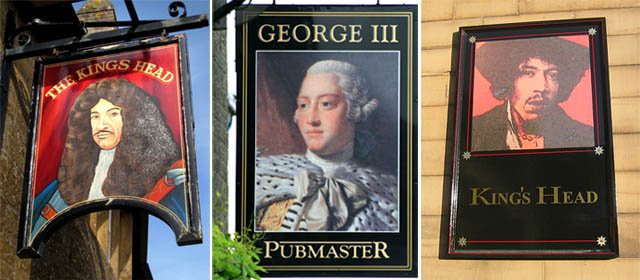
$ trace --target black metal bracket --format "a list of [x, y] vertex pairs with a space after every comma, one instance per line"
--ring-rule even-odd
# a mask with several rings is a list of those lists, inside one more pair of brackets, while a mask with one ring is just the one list
[[[169, 33], [209, 26], [209, 21], [207, 15], [198, 15], [187, 17], [187, 12], [185, 4], [179, 1], [172, 2], [168, 8], [169, 15], [174, 19], [158, 20], [139, 20], [132, 0], [125, 0], [131, 21], [101, 22], [84, 22], [73, 16], [68, 22], [49, 22], [35, 18], [30, 22], [20, 27], [16, 27], [13, 19], [15, 14], [10, 11], [7, 16], [5, 35], [3, 39], [6, 47], [0, 68], [0, 147], [2, 147], [2, 137], [4, 130], [4, 121], [5, 117], [8, 91], [8, 83], [10, 64], [14, 60], [41, 55], [56, 55], [62, 52], [79, 50], [97, 46], [111, 44], [156, 36], [165, 36]], [[69, 37], [42, 42], [34, 43], [31, 34], [35, 31], [52, 29], [59, 30], [66, 30]], [[115, 26], [131, 26], [126, 28], [89, 34], [85, 31], [87, 27], [112, 27]]]
[[231, 0], [233, 1], [227, 3], [214, 11], [214, 17], [213, 15], [214, 22], [216, 22], [221, 19], [223, 18], [232, 11], [237, 8], [240, 7], [245, 0]]
[[120, 29], [90, 34], [79, 37], [66, 38], [47, 42], [9, 49], [5, 50], [5, 60], [10, 60], [42, 55], [53, 54], [54, 49], [59, 52], [63, 51], [74, 50], [124, 41], [160, 35], [172, 32], [204, 27], [208, 26], [208, 19], [206, 15], [198, 15], [183, 18], [158, 21], [131, 27], [132, 28]]
[[[70, 22], [52, 22], [46, 21], [36, 18], [24, 25], [10, 32], [8, 45], [16, 48], [21, 47], [25, 47], [31, 44], [32, 39], [30, 34], [37, 29], [52, 28], [58, 28], [66, 30], [72, 30], [75, 37], [79, 37], [87, 34], [87, 28], [96, 27], [108, 27], [129, 26], [134, 27], [158, 22], [162, 22], [165, 20], [140, 20], [137, 12], [132, 0], [124, 0], [125, 4], [131, 20], [125, 21], [99, 21], [89, 22], [81, 21], [75, 18]], [[183, 18], [187, 16], [187, 9], [184, 3], [180, 1], [173, 1], [169, 6], [168, 11], [170, 16], [174, 18]]]

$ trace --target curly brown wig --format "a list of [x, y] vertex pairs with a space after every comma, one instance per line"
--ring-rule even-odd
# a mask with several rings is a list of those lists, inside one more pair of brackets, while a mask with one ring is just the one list
[[68, 205], [87, 199], [101, 148], [93, 141], [90, 119], [90, 110], [102, 98], [122, 108], [123, 126], [121, 140], [117, 147], [114, 158], [102, 187], [102, 191], [105, 196], [126, 195], [141, 197], [148, 193], [171, 165], [180, 158], [179, 146], [174, 142], [171, 132], [159, 108], [158, 101], [130, 81], [120, 78], [99, 80], [91, 84], [77, 97], [69, 113], [68, 124], [68, 132], [62, 157], [58, 172], [59, 190], [62, 197]]

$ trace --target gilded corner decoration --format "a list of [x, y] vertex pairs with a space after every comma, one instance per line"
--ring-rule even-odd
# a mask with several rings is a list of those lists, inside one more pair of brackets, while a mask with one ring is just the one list
[[36, 63], [33, 110], [28, 160], [26, 171], [18, 255], [22, 257], [36, 257], [39, 243], [67, 220], [93, 211], [117, 208], [137, 209], [154, 215], [166, 222], [174, 231], [178, 244], [200, 243], [202, 239], [195, 168], [191, 103], [184, 37], [180, 35], [161, 39], [152, 39], [53, 57], [40, 58]]
[[460, 43], [453, 162], [450, 222], [446, 256], [452, 258], [613, 258], [618, 256], [615, 189], [605, 19], [584, 19], [485, 26], [461, 27], [459, 34]]
[[418, 261], [417, 223], [418, 219], [417, 120], [417, 6], [263, 6], [253, 5], [237, 13], [237, 48], [239, 103], [238, 154], [237, 227], [265, 234], [259, 243], [261, 262], [268, 272], [266, 276], [330, 276], [417, 277]]

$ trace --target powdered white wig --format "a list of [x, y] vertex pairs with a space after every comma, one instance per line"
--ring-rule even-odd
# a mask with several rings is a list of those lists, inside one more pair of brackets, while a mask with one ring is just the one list
[[[378, 106], [378, 101], [375, 99], [369, 99], [368, 94], [368, 90], [364, 85], [365, 80], [360, 74], [357, 68], [353, 65], [344, 61], [332, 60], [324, 60], [314, 63], [307, 71], [305, 75], [329, 73], [337, 74], [342, 93], [345, 95], [348, 107], [347, 115], [347, 119], [354, 123], [365, 121], [368, 117]], [[297, 113], [293, 118], [297, 123]]]

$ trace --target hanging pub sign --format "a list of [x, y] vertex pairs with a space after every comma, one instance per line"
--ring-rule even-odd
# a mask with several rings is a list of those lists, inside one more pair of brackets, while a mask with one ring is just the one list
[[32, 123], [23, 197], [18, 255], [22, 257], [35, 257], [40, 242], [66, 221], [75, 217], [98, 210], [117, 208], [138, 209], [159, 217], [172, 228], [180, 245], [201, 242], [201, 232], [193, 139], [193, 129], [185, 39], [181, 35], [162, 39], [151, 39], [123, 46], [98, 48], [65, 56], [39, 59], [36, 64]]
[[604, 19], [581, 19], [576, 20], [470, 27], [460, 28], [460, 46], [450, 222], [448, 241], [448, 258], [613, 258], [618, 256], [618, 246], [614, 178], [614, 171], [605, 23]]
[[417, 277], [418, 261], [417, 138], [417, 24], [419, 20], [416, 6], [251, 6], [238, 12], [237, 50], [239, 97], [239, 124], [237, 210], [237, 226], [264, 235], [259, 243], [261, 263], [267, 271], [266, 276], [328, 276]]

